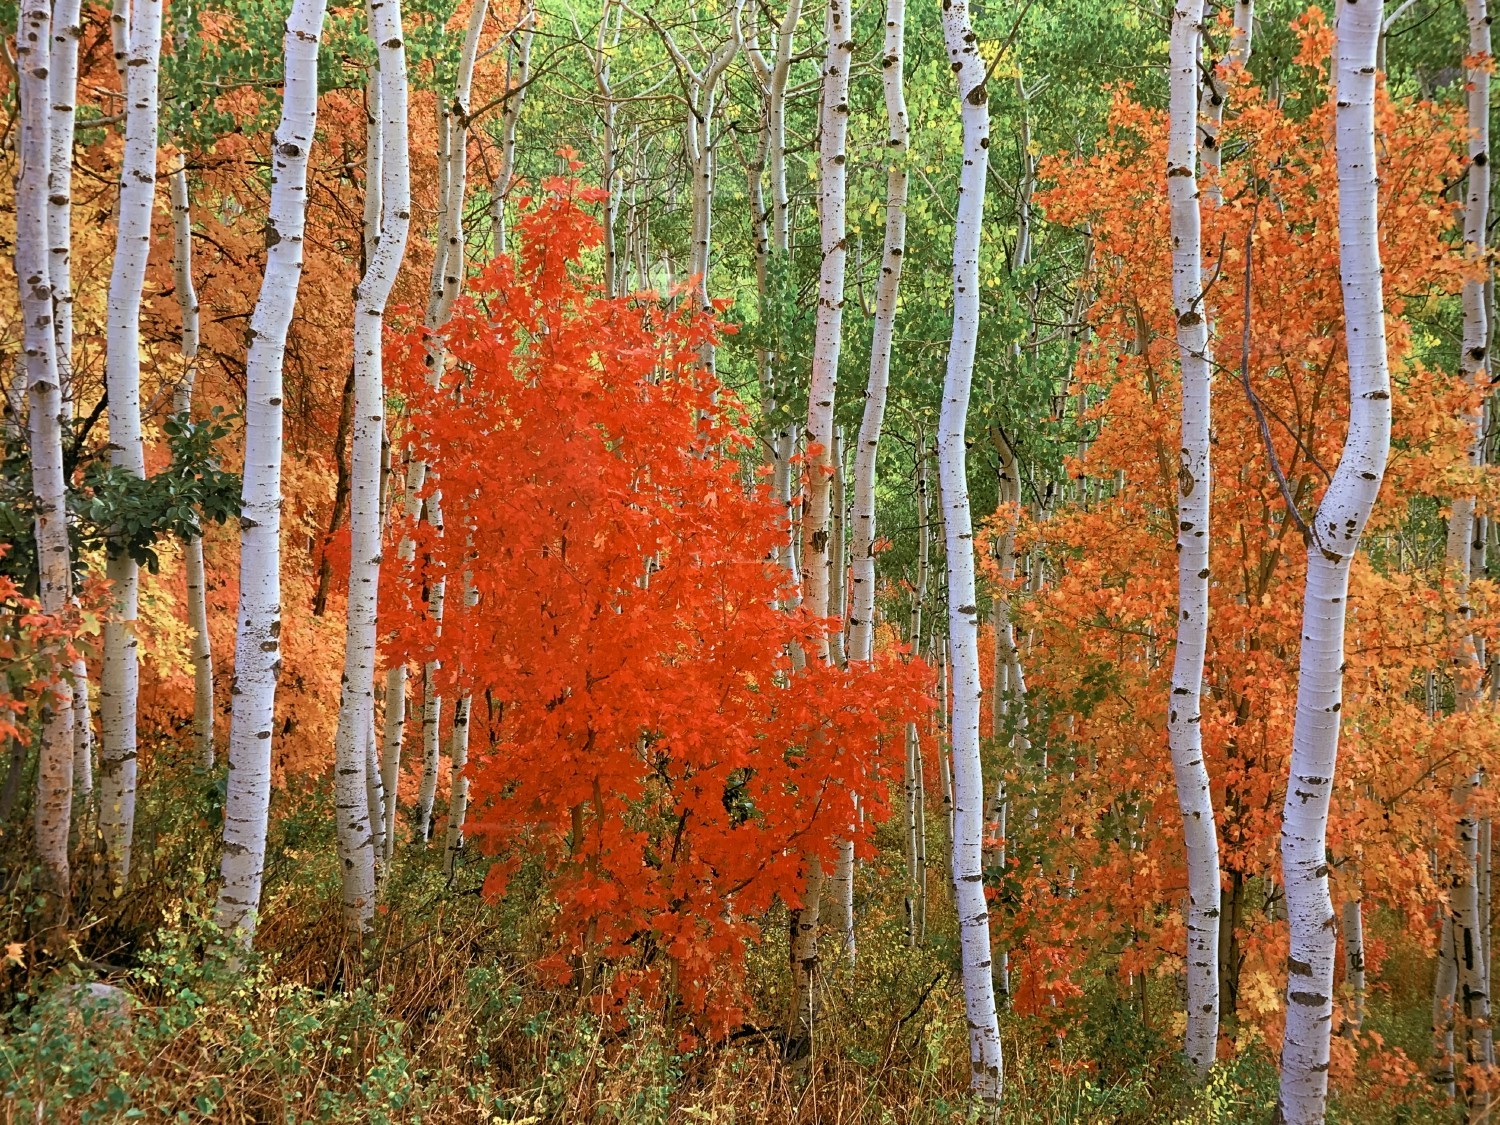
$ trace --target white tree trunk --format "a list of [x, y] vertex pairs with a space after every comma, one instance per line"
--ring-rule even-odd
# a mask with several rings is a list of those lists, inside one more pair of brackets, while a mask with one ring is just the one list
[[[801, 0], [788, 0], [787, 10], [777, 30], [774, 61], [766, 60], [753, 34], [744, 46], [764, 102], [763, 148], [765, 169], [770, 183], [771, 204], [767, 211], [757, 175], [751, 189], [757, 244], [757, 275], [763, 311], [767, 308], [769, 271], [772, 262], [785, 269], [790, 251], [790, 214], [786, 167], [786, 137], [785, 104], [797, 26], [801, 16]], [[769, 421], [766, 438], [773, 474], [773, 492], [783, 503], [789, 535], [778, 551], [778, 563], [787, 571], [792, 588], [800, 590], [801, 582], [795, 551], [796, 532], [791, 460], [796, 439], [794, 426], [787, 417], [778, 417], [784, 407], [782, 384], [774, 350], [766, 347], [759, 356], [762, 416]]]
[[57, 359], [67, 398], [71, 401], [71, 366], [73, 333], [71, 277], [71, 194], [72, 162], [75, 131], [79, 41], [81, 37], [81, 0], [58, 0], [52, 14], [49, 72], [50, 106], [50, 165], [47, 214], [49, 273], [52, 291]]
[[386, 798], [376, 745], [374, 723], [368, 729], [364, 759], [366, 801], [370, 830], [373, 878], [377, 891], [383, 884], [386, 871], [385, 866], [386, 849], [384, 839]]
[[388, 865], [394, 854], [397, 810], [399, 790], [401, 735], [407, 710], [405, 665], [397, 665], [387, 670], [384, 695], [385, 701], [384, 724], [380, 765], [382, 788], [385, 795], [383, 827], [381, 837], [384, 847], [384, 860]]
[[1388, 456], [1391, 418], [1378, 231], [1378, 178], [1374, 137], [1375, 57], [1383, 4], [1377, 1], [1343, 5], [1337, 29], [1337, 102], [1335, 135], [1338, 169], [1340, 267], [1350, 383], [1349, 429], [1338, 466], [1315, 515], [1309, 548], [1296, 714], [1281, 847], [1290, 934], [1287, 1016], [1282, 1053], [1280, 1112], [1288, 1125], [1322, 1122], [1326, 1099], [1336, 938], [1327, 876], [1326, 841], [1329, 804], [1337, 754], [1343, 681], [1343, 640], [1349, 567], [1376, 498]]
[[1362, 1028], [1365, 1015], [1366, 984], [1365, 979], [1365, 954], [1361, 900], [1357, 896], [1343, 904], [1345, 978], [1351, 1001], [1349, 1025], [1352, 1032], [1356, 1033]]
[[284, 44], [284, 103], [273, 143], [273, 180], [268, 213], [266, 270], [252, 321], [246, 365], [245, 459], [242, 490], [240, 578], [221, 877], [215, 915], [223, 928], [235, 930], [246, 944], [252, 940], [261, 897], [270, 791], [276, 683], [280, 668], [280, 553], [282, 422], [282, 374], [288, 330], [300, 283], [307, 202], [307, 164], [316, 126], [318, 49], [327, 0], [294, 0], [286, 25]]
[[[481, 1], [471, 11], [455, 81], [453, 98], [440, 119], [439, 169], [440, 219], [425, 318], [426, 327], [433, 333], [429, 347], [429, 384], [435, 388], [442, 384], [447, 353], [441, 337], [466, 276], [465, 238], [462, 219], [466, 191], [469, 118], [473, 74], [488, 5]], [[424, 667], [423, 752], [417, 839], [424, 843], [430, 838], [432, 805], [440, 760], [441, 699], [433, 691], [438, 665]], [[389, 775], [388, 792], [398, 773], [405, 718], [406, 668], [400, 664], [387, 674], [387, 698], [399, 700], [396, 710], [388, 713], [382, 757], [382, 772]], [[420, 494], [427, 480], [428, 465], [414, 460], [407, 469], [405, 505], [408, 518], [415, 518], [422, 512]], [[444, 604], [444, 579], [438, 578], [430, 592], [429, 609], [440, 631]], [[429, 522], [441, 532], [442, 527], [440, 498], [435, 491], [427, 500]], [[405, 537], [398, 550], [403, 562], [414, 558], [414, 542]], [[393, 848], [393, 819], [386, 831], [386, 849]], [[380, 104], [376, 93], [371, 104]]]
[[499, 166], [491, 186], [490, 218], [494, 254], [506, 252], [506, 227], [505, 204], [514, 177], [517, 129], [530, 78], [530, 56], [536, 24], [535, 2], [528, 0], [516, 29], [510, 37], [508, 60], [507, 87], [508, 96], [502, 109]]
[[[48, 51], [51, 30], [48, 0], [23, 0], [19, 8], [15, 63], [18, 75], [20, 114], [19, 169], [16, 182], [16, 228], [15, 261], [23, 323], [23, 360], [29, 396], [30, 451], [40, 598], [44, 612], [63, 614], [72, 598], [72, 587], [62, 437], [63, 406], [53, 323], [53, 294], [49, 278], [47, 205], [50, 146]], [[44, 714], [39, 746], [34, 827], [36, 849], [53, 918], [61, 919], [67, 911], [70, 889], [68, 846], [73, 794], [74, 718], [71, 687], [65, 679], [51, 693]]]
[[[1201, 91], [1198, 127], [1202, 140], [1201, 162], [1208, 182], [1203, 194], [1211, 203], [1218, 204], [1223, 198], [1219, 180], [1222, 158], [1220, 139], [1227, 92], [1227, 72], [1247, 66], [1251, 52], [1253, 32], [1253, 0], [1231, 0], [1233, 8], [1233, 25], [1227, 52], [1215, 67], [1212, 62], [1206, 67]], [[1201, 22], [1208, 19], [1211, 13], [1205, 5]]]
[[[913, 722], [907, 729], [904, 782], [909, 887], [905, 905], [908, 947], [914, 948], [925, 931], [926, 903], [925, 800], [922, 783], [920, 738], [917, 726]], [[921, 430], [916, 435], [915, 458], [915, 481], [918, 530], [917, 558], [907, 638], [914, 658], [921, 655], [921, 640], [930, 564], [931, 519], [928, 483], [927, 452]]]
[[[1454, 951], [1457, 964], [1457, 1002], [1463, 1018], [1467, 1087], [1472, 1067], [1494, 1065], [1487, 972], [1482, 949], [1483, 920], [1480, 911], [1480, 823], [1470, 806], [1472, 793], [1483, 779], [1478, 773], [1454, 787], [1453, 798], [1459, 810], [1457, 830], [1462, 866], [1454, 872], [1450, 896]], [[1469, 155], [1463, 249], [1473, 263], [1485, 259], [1490, 181], [1488, 163], [1490, 34], [1486, 0], [1466, 0], [1466, 13], [1469, 29], [1468, 56], [1481, 62], [1467, 72], [1467, 121], [1469, 128]], [[1477, 542], [1482, 566], [1482, 537], [1476, 535], [1475, 497], [1467, 495], [1454, 498], [1445, 548], [1449, 570], [1458, 588], [1458, 611], [1448, 622], [1455, 636], [1454, 667], [1455, 708], [1463, 714], [1476, 707], [1483, 665], [1479, 639], [1466, 627], [1471, 615], [1469, 593]], [[1461, 364], [1465, 377], [1477, 388], [1488, 389], [1488, 314], [1483, 281], [1478, 277], [1465, 280], [1462, 297], [1464, 319]], [[1469, 463], [1477, 468], [1485, 462], [1483, 408], [1469, 418], [1473, 429], [1467, 452]], [[1474, 1096], [1488, 1102], [1478, 1089]]]
[[600, 146], [603, 186], [606, 196], [603, 212], [603, 236], [605, 297], [615, 299], [622, 285], [617, 229], [620, 195], [617, 171], [617, 140], [616, 129], [618, 104], [611, 82], [611, 60], [619, 45], [624, 12], [623, 0], [604, 0], [592, 60], [596, 87], [601, 101], [601, 123]]
[[469, 784], [466, 774], [471, 704], [471, 696], [463, 695], [459, 699], [455, 708], [450, 745], [451, 776], [449, 808], [444, 861], [444, 874], [450, 877], [454, 874], [459, 855], [464, 843], [464, 827], [467, 809]]
[[[106, 372], [111, 463], [138, 478], [146, 475], [140, 412], [140, 311], [150, 243], [155, 190], [158, 116], [158, 87], [162, 0], [139, 0], [132, 5], [126, 70], [125, 141], [120, 180], [115, 254], [108, 295]], [[138, 567], [126, 551], [112, 549], [105, 570], [113, 585], [114, 619], [105, 623], [100, 698], [101, 724], [100, 795], [99, 820], [112, 883], [119, 891], [129, 878], [134, 821], [137, 765], [136, 712], [139, 668], [135, 626], [138, 598]]]
[[1187, 1023], [1184, 1049], [1195, 1075], [1202, 1081], [1214, 1063], [1218, 1035], [1219, 1009], [1218, 957], [1220, 890], [1218, 846], [1210, 783], [1204, 761], [1201, 730], [1201, 695], [1209, 610], [1209, 547], [1211, 490], [1210, 417], [1212, 366], [1202, 268], [1201, 222], [1196, 172], [1198, 120], [1197, 76], [1203, 0], [1178, 0], [1172, 23], [1170, 73], [1170, 129], [1167, 178], [1173, 260], [1172, 292], [1182, 384], [1181, 430], [1177, 530], [1178, 594], [1177, 634], [1168, 707], [1168, 737], [1185, 842], [1188, 891], [1186, 926]]
[[[826, 54], [824, 58], [820, 120], [818, 213], [822, 254], [806, 432], [808, 447], [807, 500], [802, 519], [802, 602], [814, 617], [825, 619], [837, 611], [830, 604], [833, 560], [840, 554], [833, 549], [832, 496], [835, 445], [834, 404], [838, 376], [846, 259], [846, 211], [848, 96], [853, 31], [846, 0], [828, 0], [825, 19]], [[821, 894], [822, 868], [816, 857], [808, 857], [808, 888], [802, 910], [794, 913], [792, 924], [796, 938], [792, 960], [793, 1040], [810, 1037], [815, 1007], [818, 963], [817, 936]], [[694, 206], [704, 214], [699, 232], [704, 238], [694, 270], [707, 268], [707, 236], [711, 199], [710, 193]], [[833, 647], [826, 632], [820, 633], [814, 656], [824, 664], [833, 659]], [[711, 183], [704, 180], [703, 192], [711, 192]], [[699, 149], [708, 141], [706, 129]], [[695, 169], [701, 152], [694, 152]], [[706, 303], [706, 285], [700, 291]]]
[[[807, 501], [802, 524], [803, 603], [815, 617], [827, 617], [837, 611], [830, 604], [833, 559], [831, 503], [835, 439], [834, 410], [839, 366], [847, 252], [846, 226], [848, 93], [853, 30], [846, 0], [829, 0], [825, 22], [827, 50], [824, 60], [819, 135], [818, 212], [822, 254], [816, 313], [806, 436], [809, 452], [807, 468]], [[826, 640], [819, 644], [818, 657], [826, 663], [832, 650]]]
[[[206, 769], [213, 769], [215, 759], [213, 665], [208, 626], [202, 537], [194, 536], [185, 544], [188, 623], [193, 632], [191, 652], [194, 671], [194, 740], [199, 762]], [[174, 279], [182, 321], [181, 346], [184, 373], [174, 395], [174, 413], [190, 414], [196, 376], [199, 339], [199, 304], [192, 276], [191, 236], [191, 208], [184, 157], [171, 174], [170, 185], [174, 230]]]
[[907, 184], [906, 155], [910, 137], [904, 91], [904, 46], [905, 0], [887, 0], [882, 75], [888, 128], [886, 222], [876, 303], [869, 375], [855, 457], [849, 657], [856, 662], [872, 660], [874, 647], [876, 564], [875, 554], [876, 522], [875, 492], [877, 461], [886, 404], [901, 272], [905, 250]]
[[963, 134], [963, 157], [955, 222], [953, 266], [954, 318], [939, 420], [938, 451], [948, 573], [948, 628], [954, 669], [950, 731], [954, 777], [955, 835], [952, 863], [960, 936], [963, 983], [971, 1049], [971, 1089], [986, 1100], [999, 1100], [1004, 1083], [992, 974], [989, 919], [983, 879], [984, 793], [980, 757], [980, 678], [973, 533], [966, 473], [966, 425], [979, 327], [979, 263], [989, 139], [989, 114], [985, 64], [970, 23], [967, 0], [949, 0], [942, 13], [945, 44], [957, 82]]
[[1458, 970], [1451, 913], [1444, 916], [1440, 937], [1433, 996], [1434, 1066], [1432, 1077], [1434, 1083], [1443, 1088], [1449, 1100], [1455, 1097], [1456, 1089], [1455, 1018], [1458, 978]]
[[[58, 380], [62, 390], [65, 425], [73, 418], [72, 358], [73, 332], [71, 277], [71, 189], [81, 12], [80, 0], [59, 0], [52, 13], [50, 56], [48, 74], [50, 97], [49, 176], [47, 198], [48, 273], [52, 290], [53, 320]], [[75, 800], [86, 804], [93, 792], [93, 738], [86, 661], [81, 657], [72, 662], [72, 692], [74, 747], [73, 787]]]
[[343, 913], [347, 930], [362, 935], [373, 917], [375, 882], [373, 838], [366, 781], [366, 757], [374, 745], [374, 688], [381, 539], [380, 467], [384, 420], [382, 337], [385, 308], [405, 253], [410, 214], [407, 71], [399, 0], [381, 0], [370, 5], [370, 38], [378, 45], [381, 112], [381, 236], [355, 294], [354, 358], [355, 392], [350, 481], [351, 570], [343, 686], [335, 754], [335, 799], [339, 853], [343, 877]]

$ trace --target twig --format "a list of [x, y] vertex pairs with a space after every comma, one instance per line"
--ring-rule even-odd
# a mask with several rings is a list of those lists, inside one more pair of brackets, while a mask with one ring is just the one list
[[1259, 397], [1253, 389], [1250, 382], [1253, 240], [1259, 204], [1258, 196], [1246, 232], [1243, 324], [1240, 381], [1255, 414], [1271, 468], [1279, 487], [1289, 515], [1301, 531], [1306, 543], [1310, 543], [1315, 537], [1314, 531], [1302, 515], [1281, 466], [1272, 440], [1266, 415]]

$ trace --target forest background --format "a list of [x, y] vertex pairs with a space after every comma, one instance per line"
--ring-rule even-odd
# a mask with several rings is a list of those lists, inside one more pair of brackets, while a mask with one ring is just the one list
[[[69, 607], [50, 606], [26, 292], [26, 20], [71, 26], [67, 3], [12, 5], [0, 236], [10, 245], [0, 339], [15, 361], [0, 468], [0, 701], [6, 1120], [947, 1121], [992, 1114], [1003, 1068], [1006, 1121], [1243, 1121], [1296, 1116], [1277, 1067], [1296, 962], [1280, 851], [1304, 621], [1302, 535], [1336, 468], [1349, 417], [1334, 98], [1335, 15], [1286, 0], [1205, 7], [1098, 0], [975, 0], [969, 6], [556, 3], [326, 9], [315, 58], [284, 48], [285, 4], [82, 5], [67, 233], [69, 338], [57, 360]], [[1339, 949], [1326, 1043], [1329, 1121], [1482, 1119], [1489, 1110], [1490, 767], [1497, 688], [1487, 359], [1494, 288], [1473, 202], [1482, 3], [1417, 0], [1383, 10], [1375, 119], [1392, 455], [1350, 579], [1339, 756], [1325, 850]], [[1211, 582], [1199, 734], [1217, 828], [1212, 1071], [1193, 1052], [1189, 871], [1167, 732], [1180, 599], [1177, 429], [1184, 399], [1169, 182], [1174, 29], [1191, 24], [1202, 282], [1213, 349]], [[67, 794], [60, 835], [46, 759], [59, 684], [71, 691]], [[949, 410], [965, 307], [953, 284], [972, 232], [972, 391]], [[975, 1042], [975, 971], [983, 958], [995, 1043]], [[148, 129], [125, 91], [147, 65], [160, 83]], [[878, 447], [861, 439], [880, 370], [888, 381]], [[305, 161], [305, 213], [289, 227], [283, 196]], [[960, 868], [987, 896], [985, 938], [973, 924]], [[952, 505], [962, 490], [977, 524], [971, 559]], [[989, 106], [983, 161], [973, 162], [978, 101]], [[297, 89], [309, 144], [287, 143]], [[282, 298], [284, 353], [264, 328]], [[969, 776], [965, 699], [979, 707]], [[272, 432], [279, 489], [259, 473]], [[366, 21], [399, 20], [376, 51]], [[160, 67], [141, 61], [156, 18]], [[252, 636], [253, 605], [280, 612]]]

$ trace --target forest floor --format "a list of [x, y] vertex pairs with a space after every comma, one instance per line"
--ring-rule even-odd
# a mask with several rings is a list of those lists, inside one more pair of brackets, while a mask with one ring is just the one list
[[[143, 795], [133, 889], [118, 901], [81, 910], [71, 948], [61, 957], [12, 946], [0, 974], [9, 1027], [0, 1040], [0, 1122], [460, 1122], [757, 1123], [934, 1123], [990, 1120], [990, 1112], [967, 1097], [968, 1054], [951, 907], [935, 879], [926, 942], [908, 948], [900, 879], [883, 878], [879, 859], [863, 868], [859, 888], [861, 946], [854, 966], [830, 960], [822, 977], [817, 1037], [810, 1061], [783, 1063], [779, 1031], [786, 1009], [786, 914], [774, 912], [748, 955], [745, 1021], [718, 1042], [694, 1036], [681, 1016], [629, 1001], [606, 1012], [606, 988], [546, 983], [535, 968], [548, 949], [549, 908], [523, 870], [498, 902], [481, 894], [487, 860], [470, 852], [451, 881], [441, 875], [441, 849], [405, 846], [394, 862], [373, 936], [362, 950], [351, 950], [342, 933], [329, 791], [317, 785], [279, 791], [267, 871], [266, 908], [253, 956], [226, 947], [210, 917], [220, 779], [159, 759]], [[1269, 1052], [1255, 1045], [1219, 1066], [1207, 1087], [1191, 1088], [1179, 1069], [1173, 1024], [1178, 982], [1154, 979], [1147, 990], [1123, 989], [1103, 971], [1071, 1003], [1039, 1014], [1002, 1016], [1007, 1094], [998, 1119], [1011, 1125], [1075, 1122], [1267, 1123], [1275, 1107], [1276, 1075]], [[1416, 1050], [1427, 1035], [1421, 982], [1388, 958], [1407, 991], [1376, 984], [1369, 1021]], [[1371, 1123], [1451, 1120], [1453, 1112], [1435, 1101], [1384, 1110], [1364, 1099], [1334, 1099], [1330, 1121]], [[26, 933], [36, 902], [15, 839], [5, 839], [5, 932]], [[80, 1002], [78, 984], [107, 980], [129, 993], [130, 1011]], [[827, 940], [824, 960], [838, 957], [836, 940]], [[187, 885], [168, 872], [196, 871]]]

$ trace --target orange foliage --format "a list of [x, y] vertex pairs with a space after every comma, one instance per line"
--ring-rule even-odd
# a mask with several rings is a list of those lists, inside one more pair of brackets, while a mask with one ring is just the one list
[[[1017, 606], [1036, 638], [1027, 673], [1043, 713], [1051, 774], [1021, 762], [1012, 767], [1012, 815], [1018, 900], [1013, 922], [1024, 1000], [1072, 991], [1071, 974], [1105, 950], [1123, 977], [1180, 959], [1185, 867], [1165, 730], [1175, 604], [1176, 385], [1165, 167], [1166, 115], [1133, 102], [1128, 86], [1115, 91], [1107, 136], [1091, 156], [1048, 160], [1040, 202], [1051, 220], [1093, 233], [1093, 339], [1075, 369], [1093, 439], [1069, 473], [1090, 480], [1091, 499], [1025, 528], [1023, 540], [1043, 547], [1052, 567], [1046, 590]], [[1312, 513], [1343, 443], [1347, 399], [1331, 105], [1279, 105], [1242, 72], [1231, 76], [1221, 204], [1202, 207], [1215, 346], [1212, 616], [1203, 708], [1203, 736], [1219, 819], [1226, 886], [1238, 885], [1238, 1018], [1278, 1038], [1280, 987], [1257, 988], [1258, 978], [1280, 981], [1286, 936], [1275, 919], [1280, 821], [1295, 697], [1305, 547], [1283, 501], [1239, 367], [1264, 405], [1275, 453], [1300, 511]], [[1466, 269], [1454, 239], [1455, 207], [1443, 193], [1462, 171], [1462, 122], [1432, 104], [1382, 97], [1377, 108], [1382, 160], [1382, 232], [1395, 415], [1392, 463], [1351, 589], [1343, 742], [1330, 836], [1336, 900], [1354, 895], [1404, 911], [1420, 933], [1439, 890], [1425, 854], [1452, 846], [1451, 781], [1479, 765], [1496, 741], [1490, 713], [1429, 720], [1422, 688], [1427, 673], [1443, 673], [1451, 649], [1443, 619], [1455, 604], [1439, 558], [1415, 558], [1402, 532], [1414, 511], [1433, 521], [1459, 489], [1493, 501], [1496, 484], [1465, 465], [1467, 389], [1457, 377], [1425, 366], [1405, 312], [1457, 291]], [[1330, 33], [1316, 9], [1301, 21], [1302, 65], [1325, 66]], [[1482, 581], [1472, 591], [1476, 629], [1494, 629], [1491, 592]], [[1029, 800], [1049, 809], [1035, 822], [1024, 813]]]
[[[772, 559], [785, 530], [764, 486], [747, 486], [736, 455], [745, 445], [741, 406], [698, 365], [699, 345], [717, 328], [711, 318], [646, 294], [606, 301], [577, 264], [599, 242], [599, 227], [578, 205], [598, 195], [556, 180], [517, 225], [520, 256], [495, 260], [477, 279], [446, 332], [457, 384], [429, 390], [423, 334], [407, 334], [392, 369], [416, 421], [396, 444], [440, 469], [445, 532], [412, 523], [394, 529], [416, 539], [417, 562], [387, 567], [382, 599], [391, 659], [442, 661], [443, 693], [475, 696], [471, 837], [498, 859], [488, 885], [496, 892], [524, 861], [538, 863], [561, 909], [555, 970], [568, 972], [567, 954], [616, 961], [618, 990], [665, 989], [717, 1028], [735, 1021], [743, 946], [776, 896], [796, 902], [807, 856], [835, 859], [834, 837], [850, 831], [852, 791], [867, 802], [860, 849], [883, 814], [902, 726], [927, 705], [923, 665], [882, 658], [873, 666], [813, 667], [791, 678], [790, 646], [810, 647], [829, 623], [777, 609], [785, 578]], [[419, 595], [441, 575], [447, 580], [445, 619], [437, 632]]]

